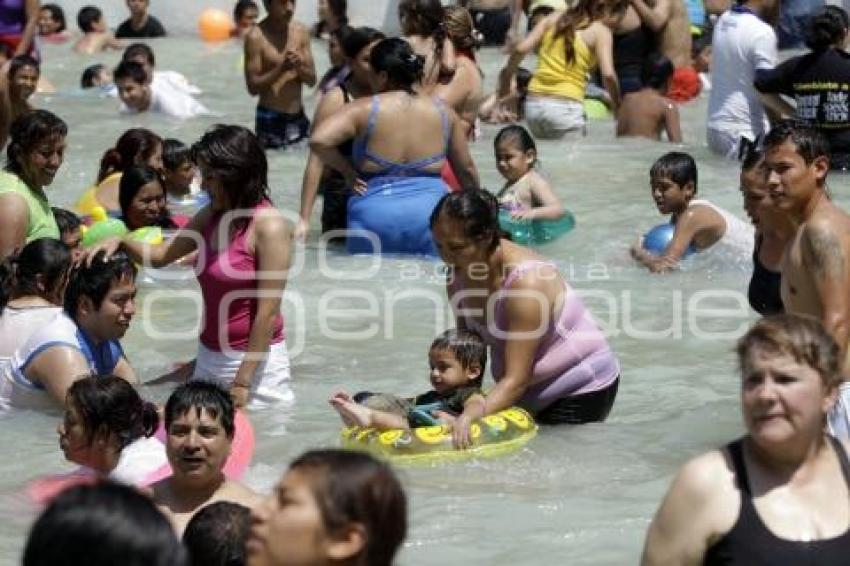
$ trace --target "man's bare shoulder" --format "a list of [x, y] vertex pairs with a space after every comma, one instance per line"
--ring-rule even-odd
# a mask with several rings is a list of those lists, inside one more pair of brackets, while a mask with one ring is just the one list
[[212, 499], [216, 501], [228, 501], [238, 503], [248, 507], [252, 507], [258, 503], [262, 498], [262, 496], [246, 485], [236, 480], [227, 480]]

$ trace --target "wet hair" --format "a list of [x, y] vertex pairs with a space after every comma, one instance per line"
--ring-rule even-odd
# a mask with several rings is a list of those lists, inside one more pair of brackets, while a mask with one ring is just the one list
[[[150, 130], [142, 128], [132, 128], [125, 131], [117, 141], [114, 147], [109, 149], [102, 155], [97, 181], [99, 183], [112, 173], [121, 172], [134, 165], [145, 163], [162, 144], [161, 138]], [[138, 66], [137, 62], [132, 64]]]
[[169, 138], [162, 141], [162, 158], [164, 167], [170, 171], [174, 171], [183, 164], [192, 161], [191, 151], [189, 147], [179, 140], [173, 138]]
[[650, 170], [650, 179], [653, 180], [665, 178], [669, 179], [681, 187], [683, 187], [688, 183], [692, 183], [694, 192], [696, 195], [698, 183], [697, 167], [695, 161], [689, 154], [682, 152], [668, 152], [655, 161]]
[[370, 65], [375, 73], [386, 72], [391, 86], [407, 92], [413, 94], [413, 86], [421, 81], [424, 67], [425, 59], [421, 56], [416, 54], [408, 42], [399, 38], [387, 38], [376, 44], [372, 49], [370, 56]]
[[38, 145], [52, 138], [64, 138], [67, 134], [67, 125], [63, 120], [51, 112], [43, 109], [37, 109], [19, 116], [12, 122], [9, 132], [9, 142], [7, 146], [7, 154], [6, 171], [21, 175], [24, 169], [23, 162], [26, 156], [36, 149]]
[[555, 34], [565, 37], [565, 48], [566, 60], [569, 64], [575, 60], [574, 37], [580, 24], [597, 21], [607, 16], [624, 12], [629, 5], [629, 0], [578, 0], [575, 5], [560, 16], [555, 26]]
[[135, 281], [137, 271], [136, 266], [124, 252], [115, 253], [108, 260], [104, 260], [104, 252], [99, 252], [91, 261], [89, 265], [82, 264], [73, 272], [66, 289], [64, 301], [64, 306], [66, 314], [76, 321], [78, 307], [83, 296], [91, 300], [95, 309], [100, 309], [105, 298], [114, 284], [128, 278]]
[[207, 412], [214, 418], [219, 420], [228, 438], [234, 438], [234, 427], [235, 409], [230, 395], [221, 385], [210, 381], [194, 380], [178, 386], [172, 393], [166, 403], [164, 411], [164, 422], [166, 431], [170, 430], [171, 426], [175, 420], [195, 409], [199, 416], [202, 412]]
[[38, 61], [30, 55], [22, 54], [24, 55], [18, 55], [11, 58], [7, 76], [12, 80], [20, 70], [26, 67], [31, 67], [35, 69], [37, 74], [40, 74], [40, 66]]
[[674, 72], [674, 67], [669, 58], [659, 52], [655, 52], [650, 54], [645, 58], [642, 66], [641, 79], [643, 83], [651, 88], [658, 90], [665, 88]]
[[156, 405], [143, 401], [133, 386], [123, 378], [113, 375], [90, 375], [74, 382], [68, 390], [66, 398], [76, 410], [82, 422], [89, 444], [93, 443], [96, 437], [104, 431], [117, 437], [122, 449], [126, 447], [139, 438], [153, 436], [157, 428], [159, 420]]
[[[153, 169], [145, 165], [140, 165], [131, 167], [123, 172], [119, 186], [119, 202], [122, 218], [127, 225], [128, 221], [128, 212], [131, 205], [132, 201], [143, 187], [148, 184], [155, 182], [159, 184], [163, 192], [163, 197], [165, 197], [165, 191], [158, 173]], [[170, 217], [170, 214], [166, 208], [161, 217], [152, 225], [167, 229], [172, 229], [177, 227]], [[133, 230], [140, 227], [132, 227], [128, 225], [128, 229]]]
[[60, 235], [63, 234], [74, 231], [80, 227], [82, 223], [80, 218], [74, 213], [65, 209], [57, 207], [51, 207], [55, 220], [59, 229]]
[[444, 8], [444, 25], [446, 34], [456, 49], [463, 50], [471, 50], [479, 47], [479, 43], [474, 34], [475, 29], [472, 17], [467, 9], [461, 6], [448, 6]]
[[822, 8], [811, 18], [805, 39], [805, 45], [815, 52], [820, 52], [834, 46], [841, 47], [850, 25], [850, 20], [846, 11], [838, 6], [830, 5]]
[[58, 24], [58, 28], [56, 33], [60, 33], [66, 30], [66, 20], [65, 16], [64, 11], [58, 4], [43, 4], [40, 9], [50, 12], [52, 19]]
[[176, 536], [170, 523], [157, 508], [151, 499], [134, 488], [110, 482], [100, 482], [93, 485], [76, 486], [65, 490], [54, 499], [32, 526], [24, 549], [22, 566], [56, 566], [84, 564], [88, 566], [184, 566], [188, 564], [185, 550]]
[[764, 159], [764, 150], [754, 144], [749, 146], [742, 156], [741, 163], [741, 168], [742, 172], [750, 171], [757, 167]]
[[128, 46], [124, 51], [122, 55], [122, 61], [130, 61], [140, 56], [146, 60], [151, 67], [155, 67], [155, 57], [154, 52], [151, 47], [144, 43], [138, 42], [140, 43], [134, 43]]
[[113, 75], [113, 80], [116, 82], [123, 79], [129, 79], [139, 84], [144, 85], [147, 81], [148, 78], [143, 66], [139, 63], [134, 61], [121, 61], [114, 70]]
[[332, 536], [352, 524], [361, 524], [365, 535], [364, 547], [359, 555], [352, 558], [350, 563], [365, 566], [390, 566], [397, 551], [407, 534], [407, 503], [404, 491], [397, 477], [389, 465], [366, 453], [337, 449], [310, 450], [294, 460], [289, 469], [303, 474], [309, 483], [321, 514], [324, 530]]
[[194, 515], [187, 525], [183, 537], [183, 544], [188, 549], [191, 566], [243, 566], [246, 562], [246, 552], [245, 543], [251, 527], [251, 509], [242, 505], [227, 501], [220, 501], [204, 507]]
[[756, 349], [775, 355], [789, 355], [798, 363], [806, 365], [817, 371], [826, 387], [831, 389], [838, 386], [843, 381], [839, 347], [820, 321], [810, 316], [793, 314], [780, 314], [763, 318], [754, 324], [737, 343], [737, 352], [740, 370], [743, 377], [750, 353]]
[[241, 18], [246, 11], [253, 8], [255, 10], [259, 11], [257, 3], [253, 0], [238, 0], [235, 5], [233, 10], [233, 14], [234, 22], [238, 23]]
[[102, 12], [97, 6], [85, 6], [78, 11], [77, 18], [77, 23], [79, 27], [85, 34], [93, 31], [93, 25], [102, 18]]
[[28, 243], [19, 251], [5, 258], [0, 264], [0, 315], [10, 300], [17, 297], [33, 295], [42, 296], [53, 296], [71, 266], [71, 252], [62, 241], [50, 238], [39, 238]]
[[537, 163], [537, 148], [534, 139], [528, 131], [522, 125], [513, 124], [502, 128], [494, 138], [494, 149], [498, 150], [499, 145], [505, 142], [509, 142], [513, 144], [524, 153], [529, 151], [533, 151], [535, 155], [533, 166]]
[[[191, 149], [193, 160], [198, 166], [203, 162], [212, 173], [221, 183], [233, 210], [250, 210], [265, 200], [270, 200], [268, 182], [268, 163], [264, 149], [255, 134], [243, 126], [218, 124], [207, 130], [200, 140], [194, 143]], [[243, 216], [233, 221], [234, 228], [239, 233], [248, 226], [251, 217]]]
[[400, 0], [398, 7], [398, 14], [403, 36], [412, 36], [431, 37], [434, 43], [434, 61], [441, 61], [443, 53], [444, 41], [447, 36], [445, 24], [445, 9], [440, 0]]
[[[336, 20], [337, 24], [341, 27], [348, 25], [347, 6], [347, 0], [327, 0], [328, 9], [333, 15]], [[327, 23], [323, 20], [316, 22], [313, 28], [313, 33], [314, 37], [319, 38], [324, 33], [328, 32]]]
[[823, 157], [829, 158], [830, 152], [827, 140], [820, 132], [805, 121], [791, 119], [782, 121], [774, 125], [764, 139], [764, 149], [767, 151], [788, 141], [794, 144], [797, 152], [804, 160], [807, 165], [811, 164], [816, 158]]
[[92, 88], [96, 86], [95, 81], [100, 73], [108, 68], [102, 64], [95, 64], [86, 68], [81, 75], [81, 88], [84, 89]]
[[447, 350], [456, 358], [464, 370], [477, 366], [480, 370], [480, 375], [471, 383], [480, 387], [482, 383], [487, 360], [487, 347], [479, 334], [468, 330], [448, 329], [435, 338], [430, 347], [430, 351], [439, 350]]
[[342, 50], [349, 59], [353, 59], [357, 57], [364, 48], [377, 41], [385, 39], [385, 33], [370, 27], [362, 26], [363, 27], [350, 28], [350, 32], [340, 39], [340, 45]]
[[432, 211], [429, 221], [429, 225], [432, 232], [439, 219], [445, 218], [462, 222], [464, 229], [464, 237], [485, 242], [491, 252], [499, 245], [501, 234], [498, 219], [499, 203], [492, 194], [485, 190], [474, 188], [467, 188], [461, 191], [449, 193], [443, 196]]

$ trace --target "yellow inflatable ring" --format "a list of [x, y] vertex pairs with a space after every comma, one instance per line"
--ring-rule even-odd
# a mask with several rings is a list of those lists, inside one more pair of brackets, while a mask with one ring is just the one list
[[473, 422], [471, 427], [472, 447], [466, 450], [458, 450], [453, 447], [450, 428], [444, 425], [420, 427], [408, 431], [399, 429], [383, 431], [361, 427], [345, 427], [341, 433], [341, 441], [344, 448], [369, 452], [397, 464], [427, 464], [438, 461], [450, 461], [482, 457], [491, 457], [505, 455], [521, 448], [536, 435], [538, 427], [529, 413], [519, 407], [512, 407]]

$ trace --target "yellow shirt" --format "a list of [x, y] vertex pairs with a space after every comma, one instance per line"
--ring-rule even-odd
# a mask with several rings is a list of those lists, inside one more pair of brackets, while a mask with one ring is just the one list
[[563, 34], [555, 34], [555, 28], [545, 31], [538, 55], [538, 65], [529, 84], [529, 93], [537, 95], [550, 96], [573, 99], [579, 101], [583, 101], [589, 71], [597, 65], [595, 55], [576, 32], [573, 41], [574, 59], [570, 62], [566, 62], [565, 39]]

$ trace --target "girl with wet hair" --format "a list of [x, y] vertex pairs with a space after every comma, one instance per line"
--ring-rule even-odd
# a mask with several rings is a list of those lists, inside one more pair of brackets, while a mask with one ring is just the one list
[[22, 247], [20, 252], [6, 258], [0, 265], [0, 358], [8, 358], [37, 330], [50, 323], [62, 310], [63, 299], [71, 265], [71, 251], [61, 241], [50, 238], [39, 238]]
[[430, 92], [442, 78], [449, 81], [456, 70], [456, 56], [454, 46], [446, 33], [445, 21], [446, 13], [440, 0], [401, 0], [398, 7], [399, 20], [403, 37], [413, 48], [416, 53], [424, 58], [424, 68], [421, 82], [424, 88]]

